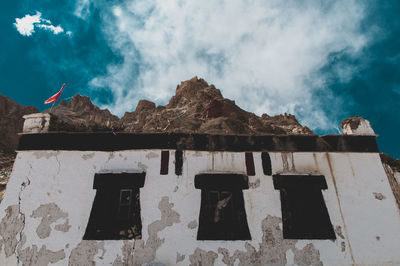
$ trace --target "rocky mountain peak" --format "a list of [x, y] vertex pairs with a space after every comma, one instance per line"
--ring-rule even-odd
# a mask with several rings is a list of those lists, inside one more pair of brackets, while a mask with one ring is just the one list
[[137, 113], [141, 112], [145, 110], [151, 110], [156, 108], [155, 102], [154, 104], [153, 102], [146, 100], [140, 100], [138, 103], [137, 108], [136, 106], [135, 112]]
[[121, 119], [119, 125], [122, 130], [128, 132], [157, 133], [198, 133], [221, 134], [314, 134], [306, 127], [301, 126], [293, 115], [277, 116], [271, 117], [265, 114], [261, 117], [246, 111], [237, 106], [234, 101], [227, 99], [223, 97], [220, 90], [213, 85], [209, 85], [205, 80], [194, 77], [192, 79], [182, 82], [177, 87], [174, 95], [166, 106], [157, 106], [152, 102], [145, 100], [139, 102], [134, 112], [127, 112]]
[[60, 106], [64, 106], [73, 110], [80, 111], [84, 110], [85, 111], [100, 110], [100, 108], [99, 108], [93, 104], [88, 96], [83, 96], [79, 94], [78, 94], [74, 96], [73, 96], [71, 100], [68, 102], [67, 102], [64, 100], [61, 101], [59, 105]]
[[186, 81], [181, 82], [181, 84], [177, 86], [175, 94], [171, 99], [168, 105], [165, 106], [168, 108], [175, 108], [184, 106], [190, 104], [194, 104], [198, 103], [203, 104], [210, 102], [213, 99], [221, 99], [223, 98], [220, 90], [215, 88], [214, 85], [209, 85], [206, 81], [202, 79], [198, 79], [196, 76], [191, 79]]

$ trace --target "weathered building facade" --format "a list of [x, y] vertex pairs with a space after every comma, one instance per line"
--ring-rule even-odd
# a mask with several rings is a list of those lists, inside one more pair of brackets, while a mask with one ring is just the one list
[[0, 265], [67, 265], [281, 265], [285, 264], [310, 265], [388, 265], [400, 263], [400, 214], [371, 129], [364, 125], [360, 136], [352, 126], [345, 127], [345, 135], [305, 136], [278, 135], [258, 136], [230, 136], [199, 134], [70, 133], [46, 132], [50, 122], [47, 116], [32, 116], [32, 120], [28, 117], [5, 198], [0, 206]]

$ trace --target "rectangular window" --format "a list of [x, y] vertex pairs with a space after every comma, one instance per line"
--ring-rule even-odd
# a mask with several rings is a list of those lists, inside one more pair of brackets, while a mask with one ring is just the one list
[[169, 162], [169, 151], [162, 151], [161, 154], [161, 161], [160, 174], [162, 175], [166, 175], [168, 174]]
[[324, 201], [321, 189], [327, 189], [327, 185], [324, 176], [298, 175], [273, 175], [274, 188], [280, 190], [283, 230], [284, 239], [337, 239], [330, 220], [329, 214]]
[[93, 188], [96, 189], [96, 193], [89, 219], [83, 240], [109, 240], [132, 239], [140, 239], [142, 226], [140, 212], [140, 189], [144, 184], [145, 173], [108, 173], [104, 174], [96, 174], [94, 178], [94, 183]]
[[183, 152], [180, 150], [176, 150], [175, 153], [175, 174], [179, 176], [180, 175], [182, 175], [183, 159]]
[[243, 189], [248, 189], [248, 180], [247, 176], [238, 174], [201, 174], [195, 176], [195, 187], [201, 190], [201, 203], [199, 219], [199, 225], [197, 237], [198, 240], [251, 240], [250, 232], [248, 227], [246, 214], [244, 206]]
[[246, 152], [245, 155], [245, 161], [247, 173], [248, 176], [254, 176], [255, 174], [255, 170], [253, 154], [252, 152]]
[[261, 156], [262, 162], [263, 171], [264, 175], [272, 176], [272, 167], [271, 160], [270, 156], [268, 152], [262, 152]]

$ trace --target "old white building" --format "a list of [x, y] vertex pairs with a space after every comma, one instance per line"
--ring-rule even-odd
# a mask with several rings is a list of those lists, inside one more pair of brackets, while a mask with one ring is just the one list
[[400, 216], [396, 201], [380, 158], [373, 131], [363, 124], [362, 134], [357, 135], [357, 129], [344, 126], [346, 135], [308, 136], [231, 136], [172, 134], [82, 133], [47, 132], [49, 116], [32, 115], [27, 118], [14, 167], [5, 198], [0, 206], [1, 265], [94, 265], [286, 265], [391, 265], [400, 263]]

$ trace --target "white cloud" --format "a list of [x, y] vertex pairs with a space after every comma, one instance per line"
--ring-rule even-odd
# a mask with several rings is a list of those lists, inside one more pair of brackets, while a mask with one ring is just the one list
[[[51, 21], [47, 19], [42, 18], [40, 12], [36, 12], [36, 14], [35, 15], [31, 15], [27, 14], [22, 18], [16, 18], [16, 23], [15, 21], [14, 25], [19, 33], [24, 36], [30, 36], [35, 32], [35, 28], [39, 28], [47, 30], [53, 32], [54, 34], [58, 34], [64, 32], [64, 30], [60, 25], [56, 26], [52, 25]], [[71, 34], [70, 30], [65, 34], [70, 35], [72, 35]]]
[[86, 19], [90, 13], [90, 8], [91, 0], [77, 0], [76, 3], [74, 13], [74, 15], [83, 19]]
[[59, 26], [47, 25], [43, 24], [39, 24], [38, 27], [41, 28], [46, 29], [51, 31], [55, 34], [58, 34], [63, 32], [64, 31], [62, 27], [61, 29], [61, 26], [57, 25]]
[[[359, 32], [359, 25], [364, 16], [364, 11], [361, 3], [351, 0], [325, 1], [281, 1], [225, 0], [208, 2], [193, 0], [182, 1], [170, 0], [127, 0], [120, 5], [103, 10], [104, 28], [113, 49], [121, 54], [124, 59], [120, 65], [108, 65], [108, 74], [94, 78], [91, 84], [95, 87], [110, 87], [114, 96], [114, 104], [106, 107], [120, 115], [133, 109], [140, 98], [147, 98], [163, 104], [173, 95], [177, 83], [196, 75], [203, 78], [222, 90], [224, 96], [235, 100], [241, 107], [259, 114], [266, 113], [272, 115], [286, 112], [295, 114], [307, 125], [313, 128], [335, 128], [335, 117], [329, 117], [324, 110], [325, 103], [340, 112], [340, 99], [335, 99], [325, 86], [326, 77], [316, 74], [320, 68], [327, 64], [330, 54], [344, 51], [350, 55], [358, 55], [367, 42], [367, 38]], [[344, 79], [348, 79], [354, 69], [344, 67], [341, 71]], [[317, 91], [325, 97], [315, 97]]]
[[41, 13], [38, 12], [34, 15], [26, 15], [22, 18], [16, 18], [16, 22], [14, 24], [16, 27], [19, 33], [25, 36], [31, 36], [34, 31], [34, 24], [39, 23], [40, 23], [41, 19]]

